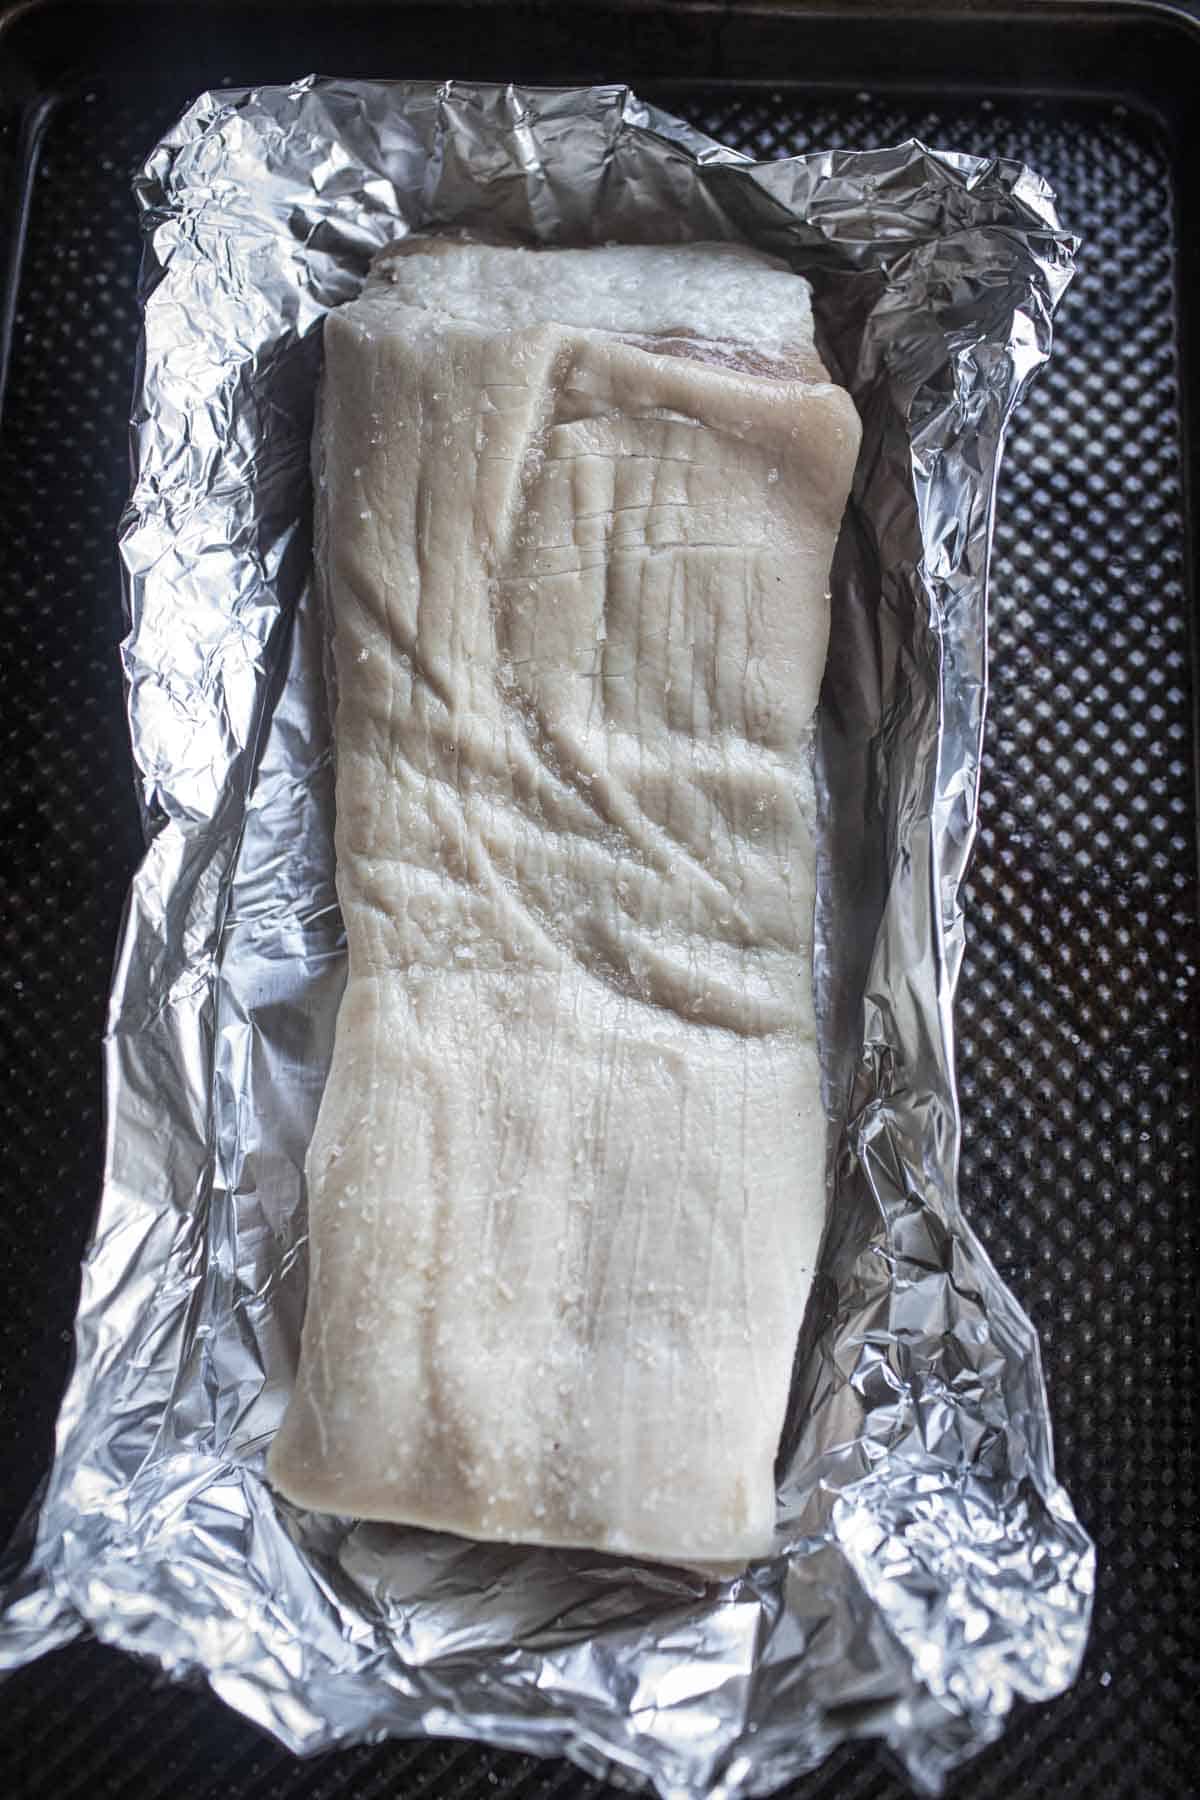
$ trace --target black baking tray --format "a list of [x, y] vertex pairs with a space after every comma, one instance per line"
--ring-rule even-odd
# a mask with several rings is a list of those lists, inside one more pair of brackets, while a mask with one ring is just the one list
[[[7, 273], [0, 303], [0, 500], [4, 529], [0, 577], [0, 1181], [0, 1541], [19, 1519], [47, 1463], [102, 1149], [98, 1041], [123, 894], [140, 847], [116, 646], [123, 630], [113, 528], [124, 497], [139, 245], [128, 181], [134, 165], [191, 97], [206, 86], [285, 79], [302, 72], [566, 81], [625, 80], [724, 140], [760, 156], [903, 139], [1031, 161], [1058, 190], [1066, 222], [1084, 235], [1079, 275], [1061, 310], [1054, 358], [1016, 420], [1003, 467], [993, 570], [990, 703], [979, 840], [967, 893], [968, 949], [958, 1006], [964, 1200], [993, 1257], [1041, 1330], [1062, 1477], [1100, 1550], [1095, 1630], [1081, 1682], [1057, 1704], [1019, 1711], [1003, 1741], [959, 1775], [959, 1797], [1089, 1796], [1165, 1800], [1196, 1794], [1199, 1769], [1195, 1541], [1197, 967], [1195, 657], [1189, 445], [1196, 445], [1200, 259], [1200, 24], [1196, 8], [1141, 4], [1052, 6], [520, 4], [33, 4], [0, 9], [0, 151]], [[6, 1800], [365, 1800], [374, 1796], [600, 1795], [603, 1787], [566, 1766], [460, 1744], [388, 1744], [299, 1763], [213, 1700], [97, 1645], [78, 1644], [15, 1675], [0, 1694], [0, 1795]], [[881, 1751], [848, 1750], [788, 1791], [807, 1800], [897, 1800], [906, 1790]]]

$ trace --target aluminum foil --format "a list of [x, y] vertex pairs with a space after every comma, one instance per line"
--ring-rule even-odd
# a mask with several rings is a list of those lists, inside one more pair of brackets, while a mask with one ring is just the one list
[[[306, 79], [290, 86], [204, 95], [153, 153], [135, 186], [146, 232], [145, 327], [133, 416], [134, 491], [120, 534], [131, 624], [124, 654], [148, 839], [119, 950], [106, 1043], [108, 1133], [102, 1206], [84, 1270], [73, 1371], [43, 1499], [9, 1558], [0, 1666], [12, 1666], [86, 1629], [213, 1689], [298, 1752], [389, 1733], [452, 1734], [572, 1758], [589, 1770], [653, 1784], [663, 1796], [762, 1794], [815, 1763], [846, 1737], [884, 1737], [923, 1790], [998, 1732], [1015, 1695], [1044, 1700], [1072, 1681], [1087, 1637], [1094, 1554], [1056, 1480], [1036, 1338], [959, 1211], [951, 1001], [964, 946], [960, 883], [973, 838], [985, 693], [986, 574], [996, 474], [1006, 420], [1048, 347], [1074, 252], [1043, 182], [1023, 166], [932, 152], [920, 144], [755, 164], [614, 87], [567, 91]], [[509, 1548], [295, 1512], [263, 1485], [263, 1459], [291, 1382], [305, 1291], [304, 1155], [324, 1077], [345, 969], [333, 886], [331, 754], [320, 623], [310, 593], [308, 450], [323, 314], [358, 291], [372, 253], [408, 229], [475, 225], [537, 243], [740, 238], [784, 257], [811, 279], [825, 358], [857, 398], [866, 436], [835, 567], [832, 646], [818, 729], [821, 860], [817, 978], [834, 1149], [831, 1217], [780, 1464], [781, 1556], [728, 1582], [586, 1554]]]

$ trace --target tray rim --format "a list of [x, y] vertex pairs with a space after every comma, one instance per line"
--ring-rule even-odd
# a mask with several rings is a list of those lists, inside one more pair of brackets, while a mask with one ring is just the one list
[[[1200, 53], [1200, 0], [957, 0], [823, 0], [517, 0], [517, 4], [552, 20], [556, 14], [620, 14], [632, 20], [655, 17], [730, 25], [756, 19], [820, 28], [853, 21], [860, 32], [870, 21], [882, 26], [904, 22], [922, 27], [967, 28], [997, 26], [1101, 29], [1151, 23], [1177, 31]], [[0, 0], [0, 56], [10, 49], [9, 42], [29, 20], [37, 23], [59, 11], [155, 15], [165, 19], [185, 8], [231, 16], [245, 0]], [[256, 0], [256, 11], [349, 16], [369, 13], [429, 10], [407, 0], [301, 0]], [[505, 13], [512, 10], [513, 0], [436, 0], [439, 13]], [[1072, 83], [1043, 90], [1023, 81], [997, 89], [983, 77], [953, 84], [960, 90], [1072, 92]], [[904, 78], [896, 85], [919, 92], [921, 83]], [[854, 86], [849, 76], [837, 85]]]

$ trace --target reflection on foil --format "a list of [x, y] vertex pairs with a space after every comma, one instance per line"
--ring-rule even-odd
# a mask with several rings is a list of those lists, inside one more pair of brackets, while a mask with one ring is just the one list
[[[120, 535], [132, 628], [124, 650], [149, 846], [132, 892], [106, 1035], [109, 1125], [102, 1209], [85, 1268], [74, 1373], [61, 1413], [55, 1462], [0, 1617], [0, 1666], [13, 1666], [85, 1629], [193, 1674], [297, 1751], [389, 1732], [467, 1735], [651, 1782], [662, 1793], [763, 1793], [817, 1762], [847, 1736], [885, 1736], [924, 1789], [997, 1733], [1015, 1695], [1046, 1699], [1075, 1676], [1089, 1623], [1093, 1552], [1055, 1478], [1035, 1336], [958, 1212], [951, 1002], [964, 944], [958, 889], [973, 835], [985, 685], [985, 579], [996, 468], [1006, 418], [1049, 348], [1051, 316], [1073, 266], [1048, 190], [1029, 169], [904, 146], [754, 164], [614, 87], [571, 91], [312, 80], [202, 97], [154, 152], [136, 185], [147, 237], [144, 361], [135, 406], [136, 483]], [[321, 635], [309, 591], [308, 451], [322, 315], [357, 292], [372, 254], [403, 231], [441, 224], [555, 244], [736, 238], [785, 257], [811, 280], [825, 360], [854, 394], [864, 421], [864, 450], [835, 565], [832, 645], [817, 736], [822, 852], [816, 967], [834, 1148], [834, 1203], [779, 1473], [781, 1556], [726, 1583], [577, 1552], [516, 1549], [294, 1512], [263, 1485], [262, 1462], [292, 1377], [306, 1279], [302, 1163], [324, 1077], [345, 969], [332, 869], [332, 774]]]

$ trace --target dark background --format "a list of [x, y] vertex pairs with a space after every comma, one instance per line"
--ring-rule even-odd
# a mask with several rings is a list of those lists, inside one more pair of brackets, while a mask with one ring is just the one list
[[[1192, 94], [1200, 94], [1200, 30], [1151, 7], [1043, 7], [1003, 22], [993, 8], [724, 6], [403, 6], [58, 5], [12, 10], [0, 37], [0, 171], [8, 200], [7, 367], [0, 496], [0, 1542], [15, 1524], [46, 1465], [101, 1157], [99, 1035], [124, 891], [140, 848], [116, 647], [123, 632], [113, 530], [125, 494], [138, 249], [130, 171], [190, 97], [206, 85], [323, 72], [629, 81], [725, 141], [762, 156], [903, 139], [1030, 160], [1057, 190], [1066, 223], [1084, 235], [1079, 275], [1061, 309], [1054, 358], [1016, 421], [1002, 474], [992, 593], [992, 687], [979, 841], [967, 894], [968, 947], [959, 1007], [964, 1200], [996, 1263], [1039, 1326], [1053, 1404], [1060, 1473], [1099, 1549], [1099, 1589], [1091, 1648], [1077, 1688], [1052, 1706], [1019, 1709], [1004, 1739], [955, 1781], [961, 1800], [1040, 1795], [1182, 1798], [1198, 1791], [1195, 1413], [1196, 770], [1185, 446], [1193, 426], [1198, 239]], [[96, 1645], [78, 1644], [17, 1674], [0, 1691], [0, 1795], [6, 1800], [361, 1800], [376, 1796], [597, 1796], [607, 1790], [567, 1766], [456, 1744], [387, 1744], [300, 1764], [216, 1702]], [[906, 1790], [881, 1752], [861, 1747], [789, 1790], [799, 1800], [896, 1800]]]

